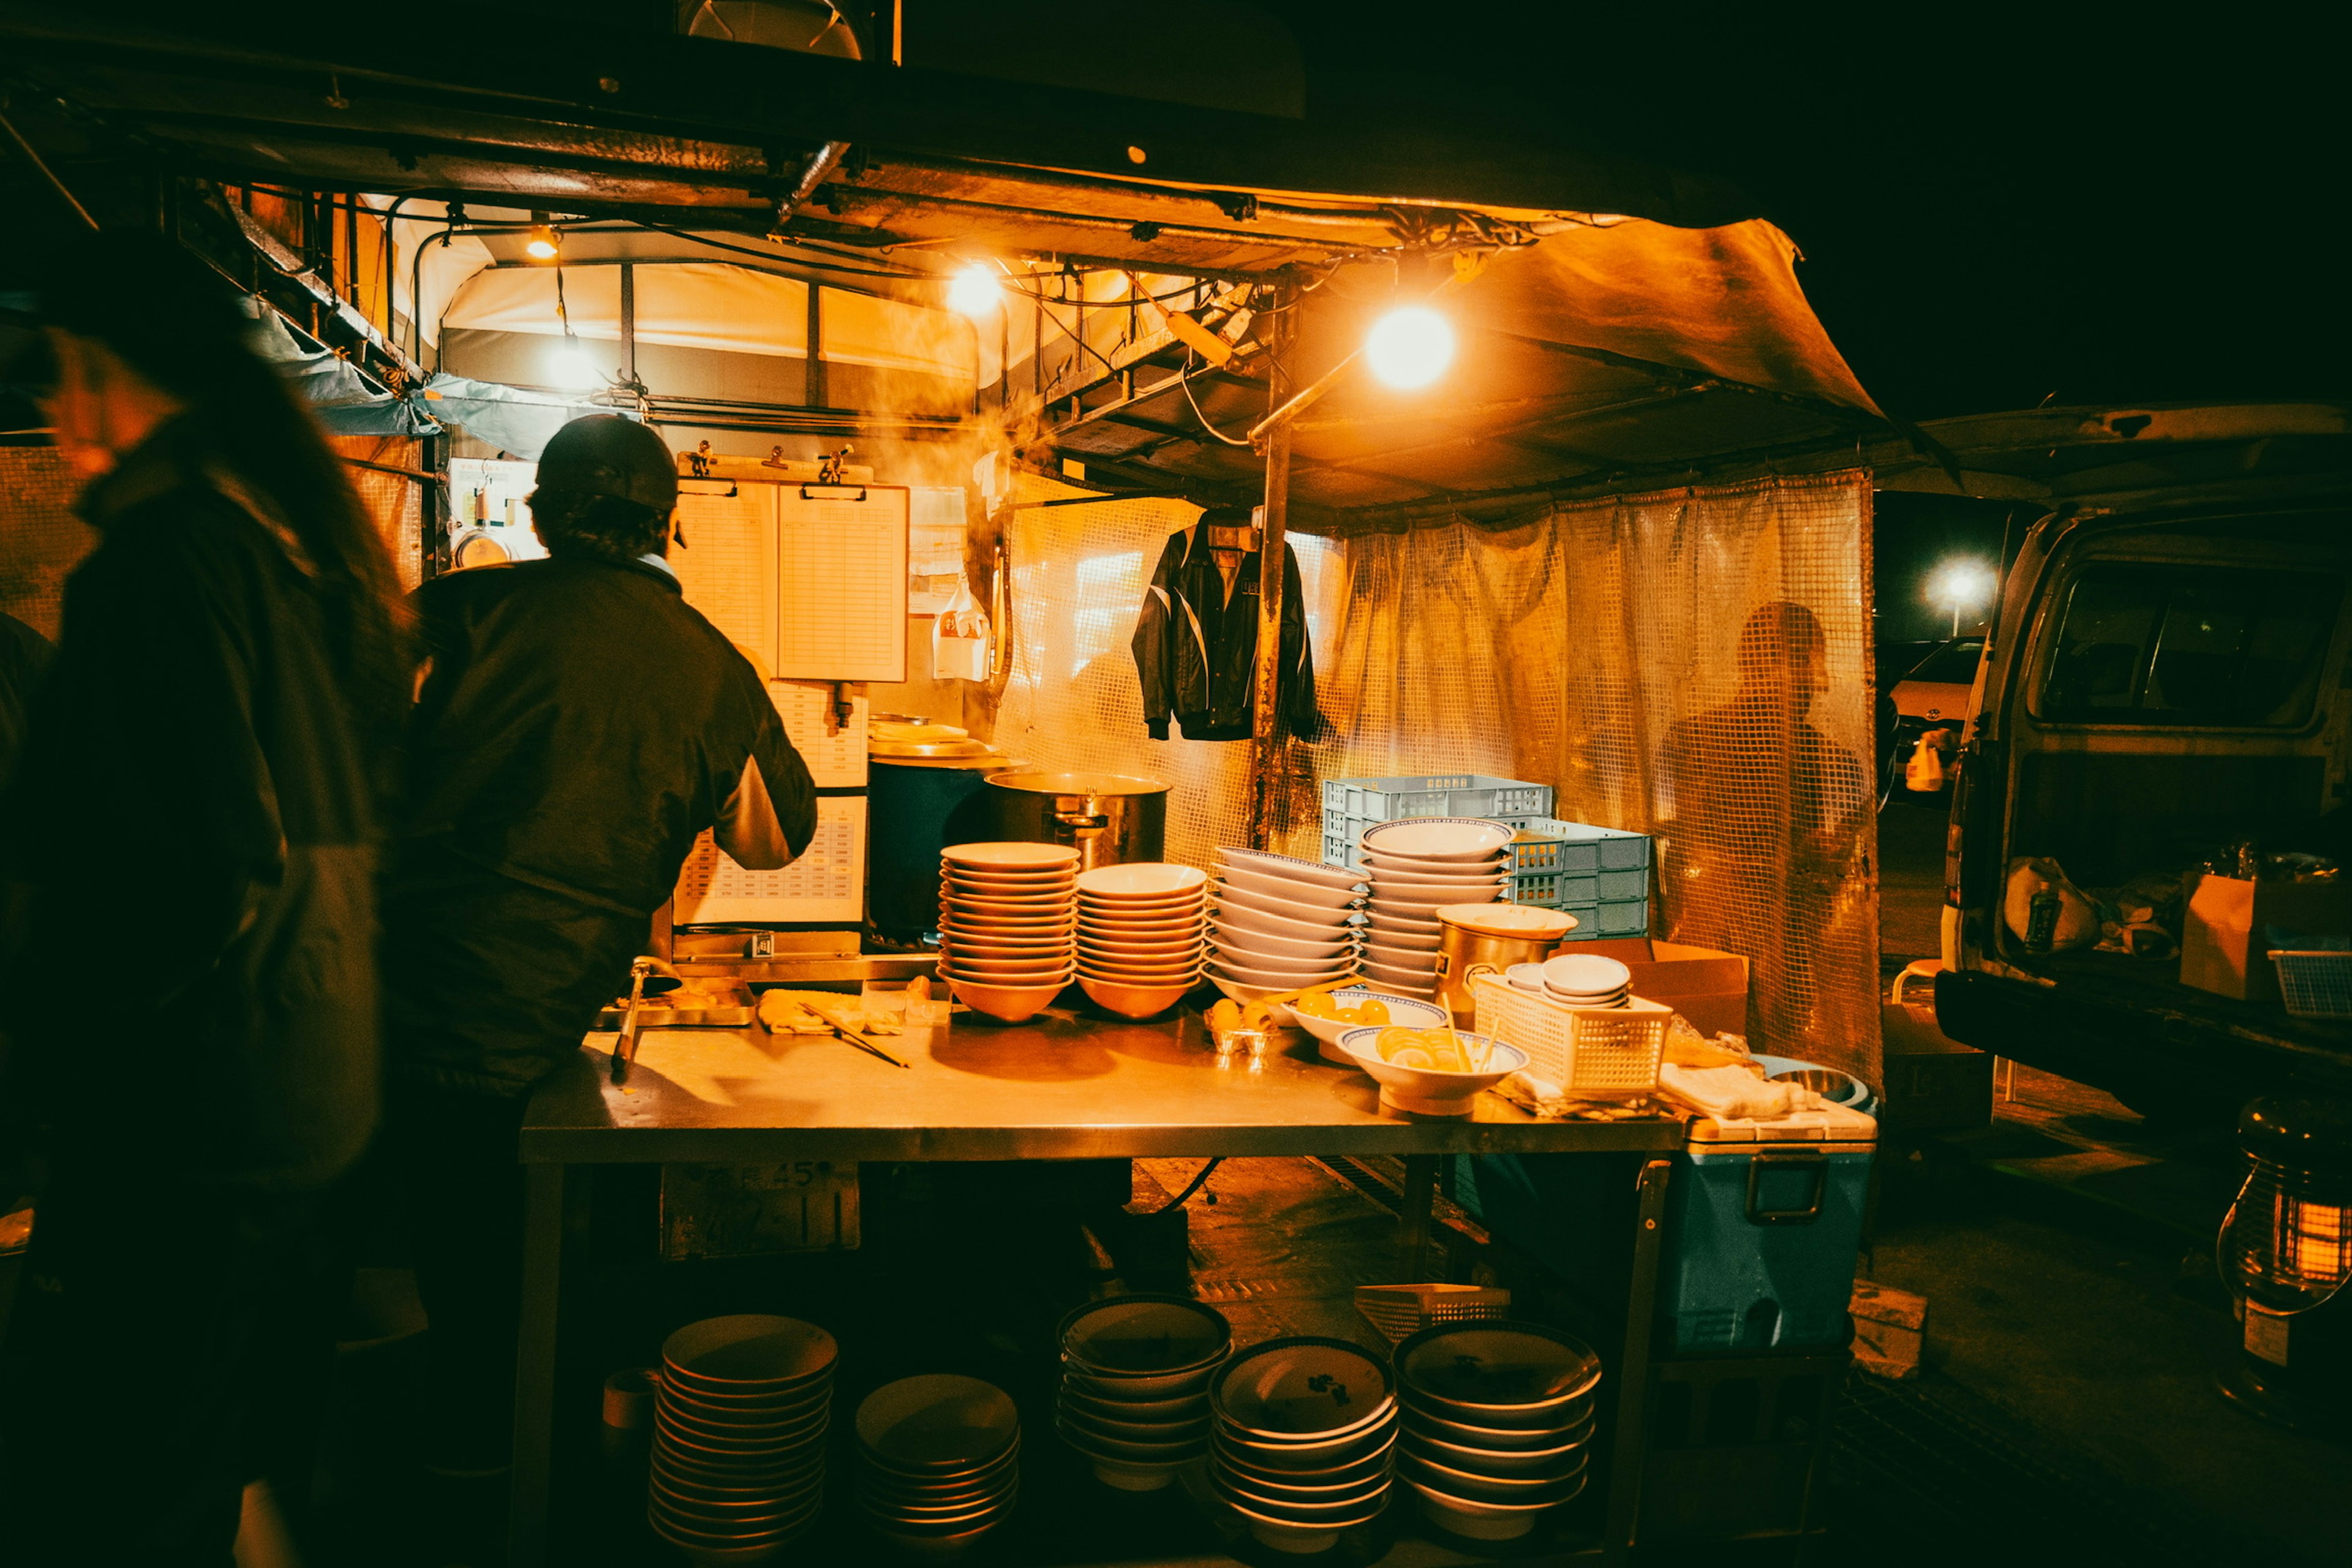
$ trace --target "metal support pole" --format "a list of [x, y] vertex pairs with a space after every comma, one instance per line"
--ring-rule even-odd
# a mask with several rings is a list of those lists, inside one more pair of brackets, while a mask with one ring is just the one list
[[1636, 1224], [1624, 1337], [1621, 1352], [1616, 1397], [1616, 1433], [1611, 1457], [1610, 1489], [1601, 1545], [1604, 1562], [1625, 1563], [1637, 1543], [1641, 1500], [1646, 1458], [1646, 1425], [1652, 1336], [1671, 1163], [1664, 1158], [1645, 1161], [1637, 1179]]
[[1404, 1157], [1404, 1181], [1399, 1218], [1401, 1248], [1407, 1279], [1419, 1280], [1424, 1273], [1433, 1229], [1433, 1213], [1442, 1167], [1451, 1157], [1438, 1154], [1412, 1154]]
[[621, 374], [625, 381], [634, 384], [637, 381], [636, 370], [635, 264], [625, 261], [620, 267], [619, 287]]
[[825, 406], [826, 389], [822, 361], [822, 286], [813, 279], [806, 285], [804, 405], [814, 408]]
[[541, 1568], [547, 1563], [554, 1452], [554, 1412], [562, 1275], [570, 1168], [562, 1164], [532, 1163], [525, 1167], [526, 1213], [508, 1557], [511, 1568]]
[[[1247, 840], [1254, 848], [1268, 848], [1283, 778], [1283, 745], [1279, 703], [1285, 582], [1286, 516], [1292, 450], [1290, 426], [1286, 421], [1274, 426], [1265, 439], [1265, 502], [1259, 560], [1259, 597], [1253, 690], [1253, 742]], [[1299, 295], [1295, 279], [1286, 273], [1276, 287], [1268, 348], [1268, 407], [1280, 409], [1288, 395], [1297, 333], [1296, 318]]]

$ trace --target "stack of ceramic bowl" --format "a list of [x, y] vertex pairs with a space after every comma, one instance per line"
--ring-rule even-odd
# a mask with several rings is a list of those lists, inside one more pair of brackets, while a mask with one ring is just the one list
[[859, 1405], [855, 1423], [858, 1451], [864, 1462], [858, 1490], [859, 1503], [874, 1528], [895, 1544], [927, 1556], [948, 1556], [967, 1549], [1010, 1513], [1018, 1488], [1019, 1419], [1013, 1402], [1001, 1388], [977, 1379], [950, 1373], [906, 1378], [879, 1388]]
[[1443, 929], [1435, 911], [1443, 906], [1490, 902], [1501, 898], [1509, 879], [1504, 868], [1506, 847], [1517, 834], [1508, 826], [1482, 819], [1422, 818], [1382, 823], [1366, 830], [1359, 839], [1370, 888], [1370, 922], [1363, 959], [1365, 976], [1404, 994], [1426, 998], [1436, 993], [1435, 968]]
[[955, 845], [943, 848], [940, 971], [958, 998], [975, 1010], [1013, 1023], [1024, 1020], [1052, 1003], [1075, 973], [1076, 891], [1078, 851], [1063, 846], [1001, 842]]
[[1361, 900], [1361, 873], [1281, 855], [1234, 847], [1218, 848], [1217, 905], [1212, 919], [1208, 973], [1225, 994], [1243, 1003], [1353, 976], [1358, 963], [1357, 911]]
[[1601, 1363], [1588, 1346], [1547, 1326], [1509, 1321], [1437, 1325], [1409, 1337], [1397, 1346], [1394, 1363], [1404, 1405], [1404, 1435], [1399, 1466], [1433, 1524], [1454, 1534], [1481, 1540], [1510, 1540], [1528, 1534], [1544, 1512], [1573, 1500], [1583, 1489]]
[[1231, 1327], [1216, 1310], [1183, 1298], [1136, 1294], [1090, 1303], [1071, 1312], [1061, 1324], [1062, 1372], [1057, 1406], [1058, 1428], [1066, 1441], [1090, 1461], [1098, 1479], [1122, 1490], [1152, 1490], [1169, 1486], [1180, 1467], [1203, 1453], [1210, 1426], [1210, 1384], [1230, 1351]]
[[1398, 1406], [1387, 1363], [1349, 1342], [1305, 1337], [1268, 1341], [1234, 1357], [1213, 1383], [1213, 1481], [1224, 1500], [1236, 1510], [1258, 1541], [1279, 1552], [1304, 1554], [1330, 1549], [1343, 1531], [1370, 1522], [1386, 1506], [1398, 1428]]
[[751, 1563], [779, 1549], [814, 1517], [823, 1500], [824, 1448], [836, 1349], [833, 1336], [818, 1327], [788, 1318], [748, 1315], [708, 1319], [679, 1330], [666, 1342], [650, 1463], [649, 1520], [656, 1533], [701, 1560]]
[[1624, 963], [1600, 954], [1568, 954], [1549, 959], [1541, 966], [1541, 980], [1546, 994], [1552, 1000], [1572, 1007], [1623, 1008], [1630, 996], [1631, 972]]
[[1163, 863], [1133, 863], [1095, 868], [1076, 878], [1076, 959], [1079, 982], [1089, 997], [1108, 1010], [1129, 1017], [1147, 1017], [1174, 1005], [1200, 980], [1208, 877], [1196, 868]]

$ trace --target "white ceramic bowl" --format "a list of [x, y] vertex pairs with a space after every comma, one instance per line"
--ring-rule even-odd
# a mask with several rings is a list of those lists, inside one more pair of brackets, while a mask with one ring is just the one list
[[1427, 915], [1401, 910], [1392, 906], [1386, 909], [1368, 907], [1366, 918], [1368, 927], [1372, 930], [1390, 929], [1433, 936], [1442, 936], [1444, 927], [1432, 911]]
[[1311, 1335], [1266, 1340], [1231, 1358], [1211, 1385], [1212, 1403], [1224, 1429], [1261, 1442], [1318, 1446], [1357, 1434], [1395, 1416], [1394, 1381], [1385, 1362], [1355, 1343]]
[[974, 1010], [1013, 1024], [1024, 1022], [1052, 1004], [1066, 984], [1066, 979], [1047, 984], [1013, 985], [986, 984], [949, 974], [946, 979], [954, 995]]
[[1379, 939], [1366, 942], [1362, 951], [1365, 961], [1404, 971], [1433, 974], [1437, 955], [1434, 950], [1391, 946]]
[[1500, 879], [1444, 879], [1381, 878], [1372, 884], [1372, 896], [1392, 902], [1428, 902], [1440, 905], [1497, 902], [1507, 884]]
[[1220, 883], [1218, 889], [1218, 907], [1227, 910], [1236, 906], [1328, 930], [1347, 925], [1353, 911], [1349, 904], [1318, 905], [1234, 885]]
[[1284, 994], [1299, 988], [1287, 984], [1255, 984], [1234, 979], [1211, 965], [1203, 970], [1204, 977], [1227, 997], [1243, 1005]]
[[1244, 865], [1228, 865], [1223, 868], [1222, 879], [1226, 888], [1245, 890], [1316, 908], [1338, 910], [1352, 909], [1361, 896], [1353, 884], [1339, 887], [1267, 873]]
[[1207, 924], [1198, 912], [1175, 919], [1146, 921], [1081, 921], [1080, 929], [1102, 936], [1128, 942], [1157, 942], [1189, 933], [1199, 933]]
[[961, 844], [944, 847], [941, 852], [943, 863], [997, 872], [1076, 868], [1081, 858], [1077, 850], [1067, 847], [1024, 842], [991, 841]]
[[1072, 949], [1073, 938], [1067, 934], [1034, 942], [1018, 942], [958, 938], [942, 942], [942, 951], [955, 959], [1036, 963], [1068, 955]]
[[1588, 1457], [1579, 1452], [1557, 1475], [1537, 1478], [1497, 1478], [1446, 1465], [1415, 1447], [1410, 1438], [1399, 1448], [1398, 1469], [1401, 1474], [1423, 1480], [1454, 1500], [1486, 1503], [1555, 1506], [1580, 1492]]
[[1301, 987], [1357, 973], [1354, 961], [1345, 958], [1301, 962], [1275, 959], [1259, 954], [1213, 945], [1207, 961], [1248, 984], [1283, 982]]
[[[1354, 1006], [1368, 999], [1379, 999], [1389, 1010], [1391, 1026], [1427, 1028], [1444, 1026], [1447, 1022], [1445, 1011], [1433, 1004], [1381, 993], [1368, 987], [1351, 986], [1328, 993], [1341, 1005]], [[1302, 1014], [1287, 1003], [1281, 1005], [1294, 1024], [1321, 1042], [1337, 1046], [1341, 1035], [1357, 1027], [1376, 1026], [1349, 1024]], [[1352, 1058], [1335, 1058], [1344, 1060], [1352, 1067]]]
[[1367, 946], [1376, 944], [1393, 950], [1401, 950], [1433, 957], [1443, 941], [1441, 931], [1422, 932], [1393, 922], [1369, 926], [1366, 933]]
[[[1076, 979], [1093, 994], [1092, 986], [1102, 985], [1138, 988], [1156, 994], [1173, 989], [1180, 997], [1200, 984], [1201, 973], [1198, 967], [1158, 973], [1089, 969], [1082, 964], [1076, 972]], [[1150, 1011], [1158, 1012], [1171, 1005], [1164, 1003]]]
[[1426, 874], [1451, 876], [1501, 873], [1508, 857], [1499, 852], [1483, 859], [1450, 860], [1369, 850], [1361, 854], [1367, 869], [1410, 876]]
[[1096, 920], [1164, 920], [1204, 910], [1207, 900], [1205, 893], [1188, 893], [1161, 898], [1135, 898], [1120, 900], [1105, 900], [1089, 897], [1082, 892], [1077, 895], [1076, 907], [1084, 917]]
[[1019, 984], [1023, 982], [1039, 982], [1059, 975], [1066, 975], [1075, 965], [1075, 957], [1066, 950], [1038, 958], [999, 959], [969, 956], [957, 951], [943, 954], [940, 966], [943, 971], [984, 984]]
[[1163, 962], [1187, 956], [1197, 956], [1203, 945], [1203, 937], [1197, 931], [1184, 933], [1171, 940], [1131, 940], [1122, 937], [1103, 935], [1081, 927], [1075, 939], [1081, 952], [1093, 952], [1107, 957], [1129, 958]]
[[1380, 824], [1365, 830], [1359, 839], [1361, 849], [1370, 854], [1394, 854], [1446, 862], [1475, 862], [1491, 859], [1517, 836], [1516, 830], [1499, 822], [1469, 818], [1414, 818]]
[[1556, 1501], [1532, 1504], [1499, 1504], [1452, 1497], [1412, 1475], [1398, 1478], [1417, 1495], [1425, 1516], [1438, 1528], [1466, 1539], [1491, 1541], [1515, 1540], [1528, 1534], [1542, 1513], [1572, 1499], [1575, 1493]]
[[1555, 957], [1543, 963], [1543, 981], [1549, 991], [1582, 995], [1610, 995], [1628, 988], [1632, 978], [1630, 968], [1619, 961], [1598, 954], [1572, 954]]
[[943, 879], [987, 887], [1000, 887], [1013, 890], [1033, 891], [1068, 889], [1079, 884], [1077, 875], [1069, 868], [1034, 872], [1023, 871], [990, 871], [943, 863], [941, 872]]
[[1366, 1027], [1342, 1034], [1338, 1045], [1381, 1085], [1381, 1101], [1391, 1108], [1423, 1115], [1462, 1117], [1469, 1115], [1476, 1094], [1526, 1066], [1528, 1058], [1523, 1051], [1488, 1037], [1464, 1032], [1462, 1037], [1475, 1051], [1485, 1047], [1486, 1070], [1454, 1072], [1394, 1065], [1382, 1060], [1376, 1047], [1378, 1027]]
[[1297, 959], [1338, 957], [1350, 946], [1351, 939], [1344, 935], [1331, 935], [1326, 940], [1304, 940], [1254, 931], [1221, 919], [1212, 924], [1218, 938], [1237, 948]]
[[696, 1321], [667, 1337], [661, 1349], [666, 1380], [697, 1394], [770, 1400], [811, 1394], [821, 1380], [829, 1378], [838, 1357], [838, 1344], [827, 1331], [797, 1319], [763, 1314], [736, 1314]]
[[868, 1455], [887, 1468], [919, 1474], [951, 1473], [974, 1468], [1001, 1455], [1018, 1436], [1020, 1418], [1012, 1399], [997, 1386], [974, 1378], [943, 1373], [905, 1378], [880, 1387], [860, 1403], [853, 1421], [857, 1439]]
[[1442, 931], [1436, 917], [1437, 909], [1463, 901], [1448, 897], [1438, 900], [1426, 902], [1403, 899], [1376, 898], [1370, 902], [1368, 908], [1374, 918], [1385, 916], [1391, 919], [1416, 922]]
[[1402, 987], [1416, 994], [1426, 994], [1435, 991], [1434, 963], [1412, 967], [1395, 966], [1368, 959], [1360, 964], [1361, 972], [1373, 981]]
[[1075, 911], [1052, 910], [1041, 915], [1004, 915], [951, 904], [943, 910], [940, 928], [943, 933], [973, 935], [994, 934], [1020, 937], [1073, 930], [1078, 921]]
[[1318, 911], [1324, 917], [1314, 921], [1302, 921], [1238, 903], [1225, 902], [1216, 909], [1211, 917], [1213, 921], [1238, 930], [1258, 931], [1294, 940], [1320, 941], [1341, 940], [1359, 928], [1352, 920], [1333, 921], [1327, 911]]
[[1213, 1308], [1184, 1298], [1145, 1293], [1103, 1299], [1074, 1309], [1057, 1324], [1056, 1338], [1068, 1370], [1121, 1384], [1133, 1378], [1157, 1383], [1172, 1378], [1181, 1381], [1223, 1363], [1231, 1347], [1232, 1331], [1227, 1320]]
[[1365, 880], [1361, 871], [1270, 852], [1234, 847], [1219, 847], [1215, 854], [1228, 866], [1254, 870], [1265, 874], [1313, 883], [1331, 889], [1352, 889]]
[[1254, 1537], [1271, 1550], [1293, 1555], [1305, 1555], [1323, 1552], [1337, 1544], [1340, 1531], [1364, 1524], [1378, 1517], [1386, 1504], [1387, 1493], [1383, 1492], [1365, 1506], [1359, 1516], [1304, 1526], [1255, 1509], [1228, 1496], [1224, 1502], [1245, 1520]]
[[950, 890], [943, 890], [945, 906], [954, 916], [974, 913], [1003, 921], [1030, 923], [1074, 921], [1076, 910], [1067, 900], [1014, 900], [963, 895]]
[[1206, 873], [1197, 868], [1161, 862], [1109, 865], [1092, 868], [1079, 874], [1076, 882], [1082, 896], [1113, 902], [1135, 900], [1152, 901], [1202, 894], [1209, 879]]
[[1580, 1425], [1567, 1440], [1541, 1449], [1495, 1450], [1448, 1442], [1423, 1430], [1420, 1416], [1409, 1413], [1406, 1417], [1407, 1445], [1435, 1463], [1476, 1475], [1509, 1480], [1560, 1480], [1581, 1467], [1591, 1427], [1589, 1422]]
[[1260, 933], [1236, 929], [1221, 931], [1213, 928], [1206, 937], [1212, 951], [1234, 956], [1241, 964], [1282, 972], [1323, 972], [1352, 961], [1356, 944], [1344, 939], [1322, 952], [1297, 957], [1276, 945], [1278, 941]]
[[1490, 1427], [1524, 1430], [1564, 1426], [1582, 1418], [1582, 1405], [1601, 1376], [1601, 1360], [1584, 1342], [1544, 1325], [1496, 1321], [1437, 1325], [1409, 1336], [1397, 1346], [1394, 1363], [1417, 1403], [1447, 1419]]

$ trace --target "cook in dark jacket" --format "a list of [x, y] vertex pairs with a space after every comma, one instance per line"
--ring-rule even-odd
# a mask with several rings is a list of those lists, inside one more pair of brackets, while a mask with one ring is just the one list
[[35, 700], [6, 814], [5, 868], [18, 906], [38, 922], [16, 933], [4, 982], [13, 1017], [10, 1089], [37, 1108], [51, 1164], [9, 1333], [0, 1471], [9, 1476], [8, 1552], [26, 1563], [227, 1563], [245, 1483], [304, 1446], [270, 1418], [330, 1347], [312, 1292], [331, 1279], [329, 1193], [366, 1145], [377, 1118], [380, 1072], [375, 953], [380, 797], [407, 682], [394, 576], [383, 545], [323, 438], [245, 341], [240, 302], [212, 273], [159, 237], [86, 237], [57, 247], [42, 290], [56, 381], [49, 411], [99, 544], [68, 581], [59, 646]]
[[505, 1466], [511, 1419], [521, 1204], [516, 1139], [530, 1087], [577, 1051], [599, 1008], [627, 988], [629, 971], [697, 837], [707, 828], [746, 868], [779, 868], [804, 850], [815, 830], [814, 786], [758, 672], [683, 596], [665, 557], [677, 496], [676, 462], [656, 434], [619, 416], [592, 416], [565, 426], [544, 450], [530, 507], [550, 559], [458, 571], [429, 582], [415, 597], [427, 667], [410, 733], [406, 798], [387, 900], [387, 964], [394, 1080], [391, 1149], [415, 1210], [419, 1285], [431, 1322], [433, 1373], [427, 1463], [446, 1473], [492, 1472]]

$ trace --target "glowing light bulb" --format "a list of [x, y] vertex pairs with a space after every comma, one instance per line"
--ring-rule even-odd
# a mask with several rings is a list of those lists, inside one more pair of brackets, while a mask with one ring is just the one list
[[578, 339], [566, 337], [550, 359], [551, 384], [563, 390], [583, 391], [603, 389], [607, 384], [607, 377]]
[[560, 258], [561, 242], [559, 234], [552, 226], [543, 223], [534, 225], [529, 231], [523, 249], [527, 258], [535, 262], [551, 263]]
[[1387, 385], [1406, 391], [1429, 385], [1444, 374], [1453, 360], [1455, 345], [1454, 329], [1444, 316], [1426, 307], [1412, 306], [1394, 309], [1376, 321], [1366, 339], [1364, 354], [1375, 376]]
[[1001, 287], [993, 271], [982, 264], [973, 263], [955, 274], [949, 286], [948, 298], [950, 307], [958, 312], [975, 319], [982, 318], [996, 310], [1001, 302]]

